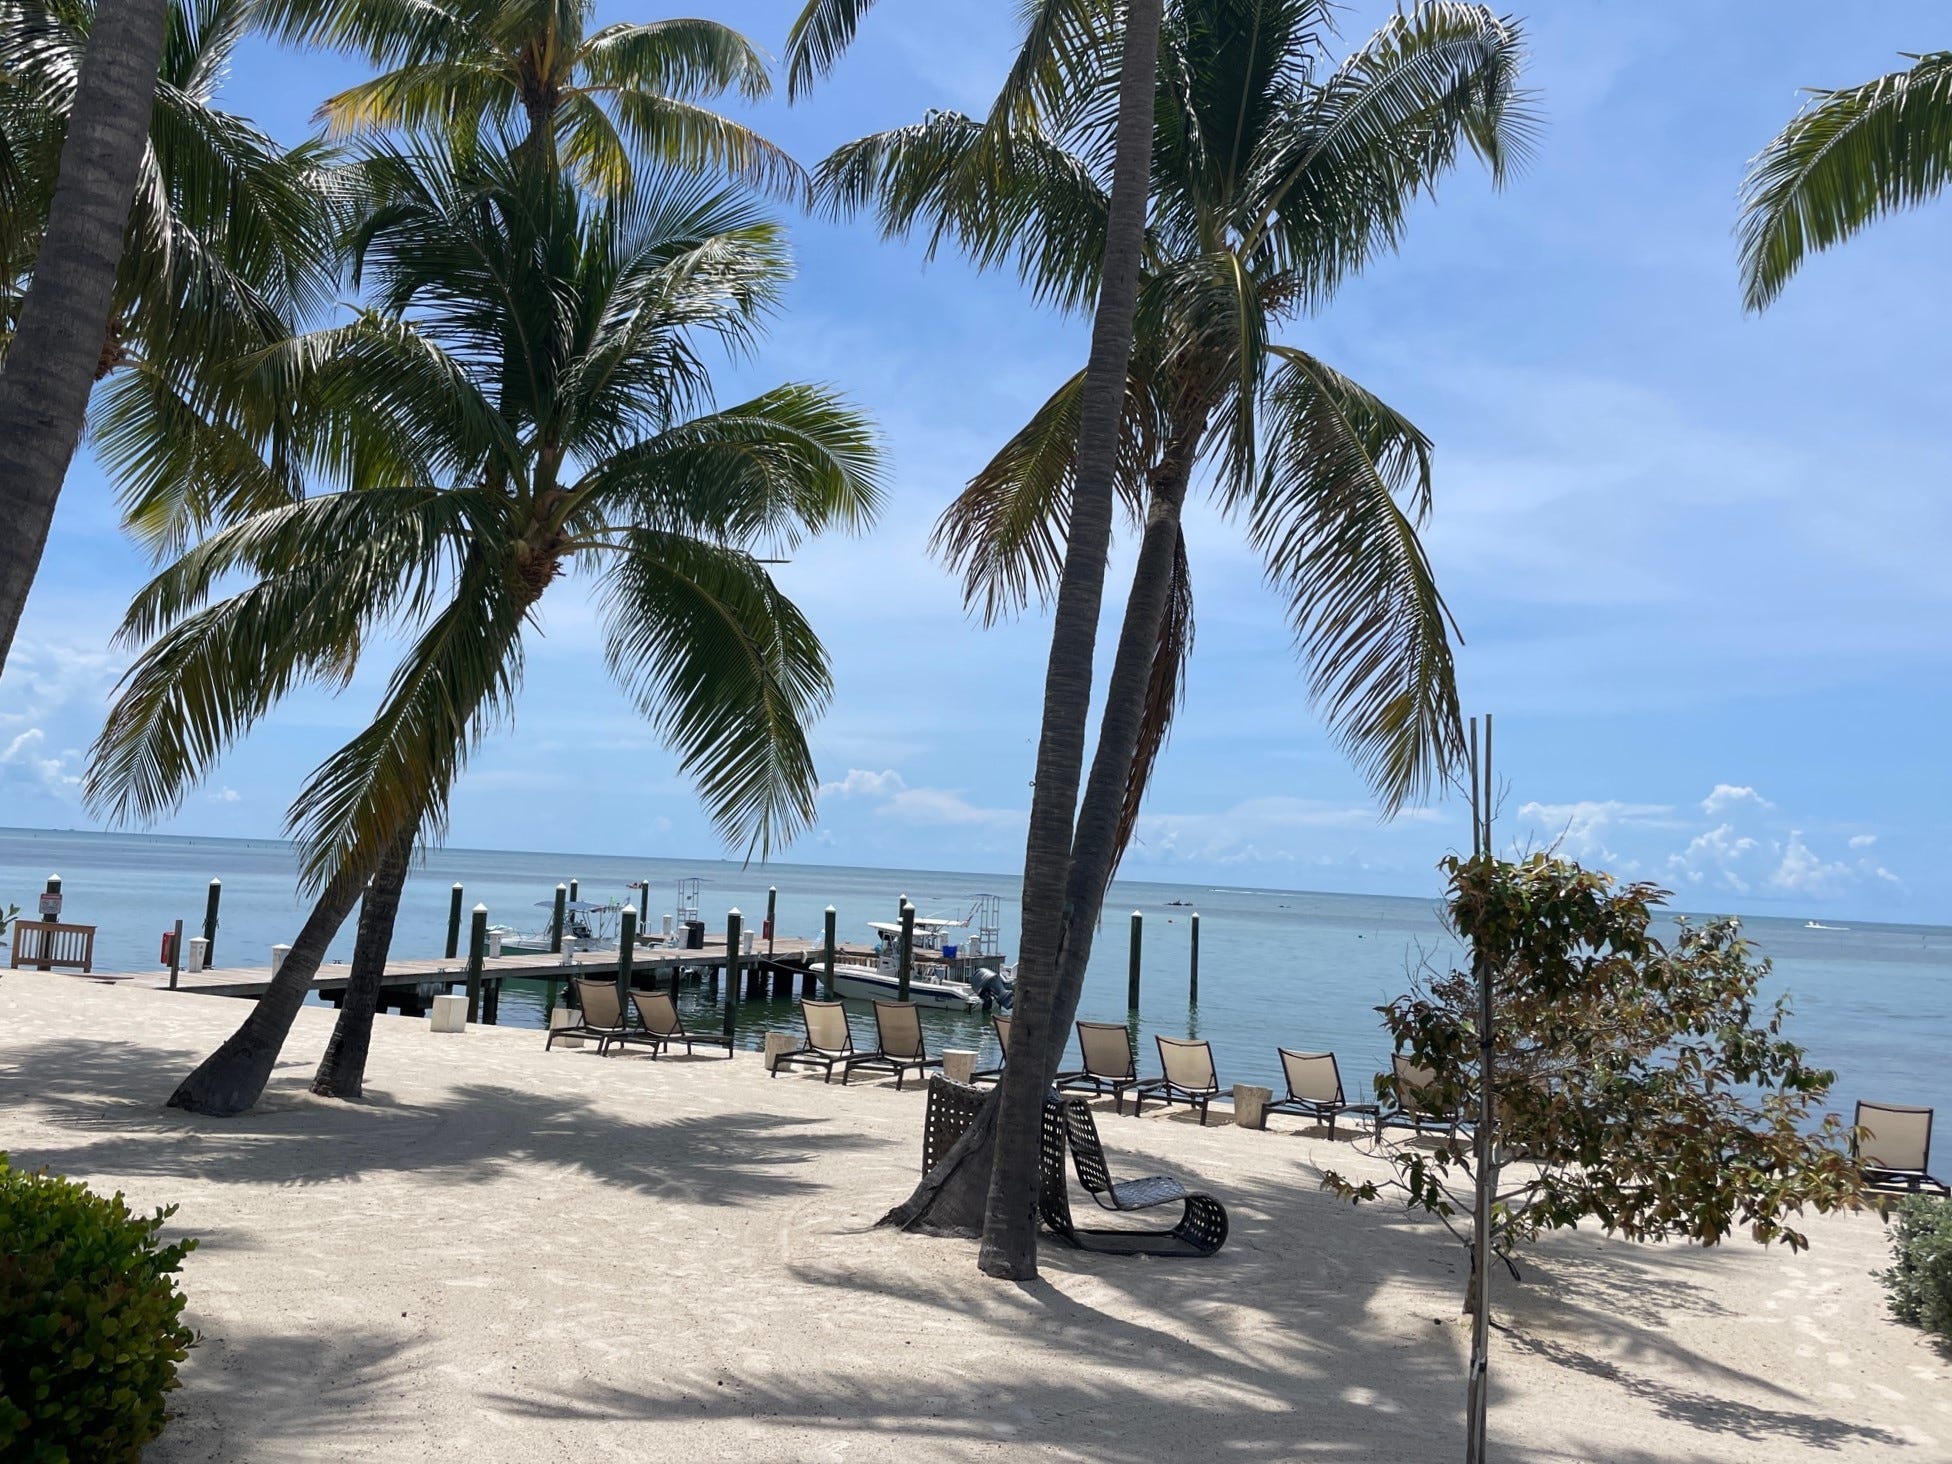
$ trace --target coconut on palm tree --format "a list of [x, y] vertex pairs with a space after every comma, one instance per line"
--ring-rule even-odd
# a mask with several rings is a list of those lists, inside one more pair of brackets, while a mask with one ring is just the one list
[[640, 163], [734, 175], [765, 189], [799, 195], [805, 174], [791, 157], [757, 132], [701, 104], [734, 91], [751, 101], [768, 95], [771, 83], [766, 60], [739, 32], [715, 21], [686, 18], [616, 23], [591, 31], [595, 0], [332, 0], [263, 0], [267, 26], [287, 40], [347, 50], [366, 57], [381, 73], [327, 99], [318, 112], [332, 136], [347, 137], [373, 131], [475, 130], [483, 123], [511, 131], [520, 119], [525, 143], [540, 150], [547, 169], [567, 164], [585, 184], [609, 193], [626, 192]]
[[728, 841], [764, 853], [806, 826], [817, 784], [804, 732], [831, 689], [821, 644], [761, 561], [812, 533], [865, 526], [878, 503], [879, 454], [867, 422], [824, 388], [787, 384], [730, 408], [712, 406], [708, 349], [751, 347], [788, 274], [782, 232], [744, 197], [675, 171], [642, 169], [628, 199], [601, 201], [502, 152], [431, 141], [411, 150], [380, 148], [359, 167], [366, 213], [352, 240], [354, 271], [370, 298], [359, 318], [266, 354], [258, 369], [295, 403], [291, 444], [318, 486], [337, 485], [208, 536], [141, 591], [122, 629], [129, 644], [151, 642], [127, 674], [94, 752], [87, 791], [104, 813], [148, 818], [170, 809], [283, 694], [300, 683], [346, 684], [367, 642], [384, 634], [407, 642], [371, 724], [314, 770], [288, 816], [307, 880], [323, 894], [278, 975], [241, 1030], [182, 1084], [172, 1102], [200, 1112], [233, 1113], [255, 1101], [327, 944], [384, 858], [406, 837], [437, 834], [468, 752], [512, 711], [537, 603], [561, 576], [583, 578], [601, 602], [612, 674], [672, 746]]
[[[1192, 579], [1179, 517], [1197, 479], [1246, 534], [1288, 608], [1318, 707], [1390, 810], [1425, 792], [1461, 747], [1448, 618], [1416, 533], [1430, 506], [1429, 442], [1380, 399], [1278, 333], [1402, 236], [1411, 204], [1469, 151], [1500, 176], [1528, 125], [1516, 91], [1517, 30], [1479, 5], [1431, 4], [1393, 20], [1340, 68], [1317, 70], [1325, 8], [1303, 0], [1223, 0], [1171, 8], [1163, 28], [1152, 169], [1152, 213], [1116, 462], [1119, 489], [1140, 531], [1138, 558], [1093, 762], [1062, 877], [1063, 924], [1038, 1047], [1027, 1047], [1013, 1023], [1016, 1114], [1004, 1089], [984, 1231], [986, 1257], [1010, 1275], [1034, 1266], [1035, 1116], [1076, 1008], [1098, 912], [1170, 722], [1191, 640]], [[1077, 306], [1090, 298], [1104, 250], [1109, 152], [1103, 124], [1111, 76], [1042, 126], [1018, 126], [1000, 143], [993, 124], [946, 113], [842, 148], [821, 167], [816, 186], [839, 209], [873, 208], [890, 232], [929, 228], [985, 263], [1012, 261], [1043, 298]], [[1076, 466], [1082, 375], [1066, 381], [943, 516], [936, 544], [963, 574], [969, 602], [993, 618], [1051, 598], [1061, 580]], [[944, 1175], [901, 1215], [940, 1226]]]
[[1739, 241], [1746, 308], [1759, 311], [1772, 302], [1809, 255], [1842, 243], [1880, 217], [1936, 198], [1952, 178], [1952, 51], [1908, 56], [1911, 66], [1853, 87], [1813, 91], [1812, 100], [1752, 162], [1744, 187]]

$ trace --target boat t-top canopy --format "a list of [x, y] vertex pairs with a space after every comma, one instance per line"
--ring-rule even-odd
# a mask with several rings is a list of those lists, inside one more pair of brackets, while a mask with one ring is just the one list
[[[564, 902], [564, 908], [567, 912], [578, 913], [595, 913], [614, 910], [616, 906], [576, 900]], [[556, 902], [552, 899], [536, 901], [536, 907], [553, 910]]]
[[[918, 933], [934, 933], [963, 926], [966, 921], [941, 918], [917, 918], [913, 922], [913, 928]], [[901, 922], [869, 921], [869, 928], [882, 935], [899, 936], [902, 930]]]

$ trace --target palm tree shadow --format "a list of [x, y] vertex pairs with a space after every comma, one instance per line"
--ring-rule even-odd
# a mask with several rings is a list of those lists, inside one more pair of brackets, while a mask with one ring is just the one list
[[161, 1178], [192, 1177], [219, 1183], [246, 1175], [256, 1182], [293, 1186], [324, 1184], [376, 1173], [406, 1171], [433, 1184], [476, 1185], [510, 1172], [564, 1171], [652, 1196], [708, 1205], [739, 1206], [790, 1193], [813, 1193], [824, 1186], [810, 1174], [824, 1156], [876, 1146], [874, 1139], [848, 1132], [840, 1122], [755, 1111], [721, 1111], [650, 1118], [626, 1117], [573, 1093], [542, 1094], [489, 1083], [463, 1084], [438, 1103], [402, 1103], [375, 1089], [359, 1104], [279, 1090], [246, 1114], [219, 1123], [156, 1106], [152, 1073], [187, 1069], [195, 1055], [147, 1048], [137, 1072], [112, 1044], [64, 1039], [14, 1048], [15, 1066], [0, 1076], [0, 1104], [28, 1103], [48, 1114], [54, 1127], [77, 1136], [70, 1146], [16, 1148], [14, 1163], [76, 1174], [96, 1172]]

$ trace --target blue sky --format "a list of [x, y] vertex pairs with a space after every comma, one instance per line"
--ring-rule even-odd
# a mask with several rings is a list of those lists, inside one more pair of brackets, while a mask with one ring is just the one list
[[[1947, 746], [1952, 519], [1944, 406], [1952, 309], [1952, 201], [1891, 221], [1809, 266], [1766, 317], [1740, 313], [1732, 226], [1745, 161], [1797, 107], [1800, 86], [1854, 83], [1952, 40], [1941, 4], [1700, 3], [1686, 8], [1557, 1], [1523, 11], [1543, 127], [1535, 160], [1501, 192], [1464, 168], [1416, 215], [1403, 246], [1288, 334], [1408, 412], [1437, 442], [1437, 514], [1426, 543], [1466, 638], [1459, 669], [1469, 710], [1496, 713], [1506, 834], [1674, 887], [1683, 908], [1952, 921]], [[1020, 864], [1047, 624], [978, 630], [923, 547], [932, 519], [964, 479], [1083, 357], [1084, 324], [1037, 311], [1009, 277], [982, 278], [855, 224], [794, 220], [799, 277], [760, 358], [724, 372], [725, 395], [790, 378], [834, 381], [878, 416], [895, 468], [886, 518], [870, 540], [815, 544], [780, 572], [832, 649], [839, 696], [815, 737], [824, 785], [819, 826], [786, 859], [1009, 871]], [[1429, 894], [1437, 858], [1468, 836], [1455, 803], [1382, 822], [1362, 783], [1316, 726], [1276, 601], [1232, 527], [1202, 508], [1189, 529], [1199, 626], [1188, 703], [1160, 768], [1129, 875], [1310, 889]], [[695, 858], [722, 851], [671, 760], [605, 679], [589, 606], [566, 583], [551, 591], [516, 722], [480, 752], [457, 794], [451, 843]], [[79, 457], [0, 697], [0, 824], [89, 828], [75, 783], [123, 657], [107, 637], [146, 565], [117, 532], [108, 485]], [[937, 0], [881, 0], [836, 78], [799, 107], [760, 106], [755, 121], [803, 159], [936, 106], [981, 107], [1009, 56], [1012, 7]], [[384, 676], [378, 664], [339, 697], [298, 696], [220, 767], [165, 829], [203, 834], [274, 835], [301, 774], [364, 722]], [[227, 104], [295, 140], [320, 96], [361, 74], [346, 62], [256, 49], [231, 77]], [[779, 0], [699, 0], [776, 53], [795, 7]], [[1343, 14], [1343, 51], [1391, 7], [1363, 2]], [[604, 18], [654, 18], [661, 6], [605, 5]]]

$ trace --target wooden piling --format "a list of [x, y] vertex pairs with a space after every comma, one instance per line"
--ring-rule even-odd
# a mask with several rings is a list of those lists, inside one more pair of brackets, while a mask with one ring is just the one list
[[221, 879], [213, 878], [209, 884], [203, 930], [203, 937], [206, 943], [205, 959], [207, 967], [216, 968], [216, 946], [222, 885]]
[[723, 1032], [728, 1037], [736, 1036], [736, 1015], [739, 993], [739, 981], [742, 964], [740, 954], [742, 931], [742, 916], [735, 907], [727, 914], [724, 1013]]
[[580, 882], [573, 877], [568, 883], [568, 898], [572, 903], [580, 899]]
[[1128, 1010], [1136, 1012], [1140, 1005], [1143, 917], [1141, 911], [1133, 910], [1130, 921], [1130, 942], [1128, 984]]
[[483, 961], [487, 942], [488, 909], [484, 904], [477, 904], [473, 909], [470, 929], [466, 983], [467, 997], [467, 1020], [471, 1023], [479, 1022], [480, 1016]]
[[617, 987], [620, 1012], [627, 1016], [630, 1008], [631, 978], [638, 918], [634, 907], [627, 903], [620, 912]]
[[1189, 1003], [1197, 1006], [1199, 987], [1200, 919], [1199, 913], [1195, 912], [1190, 915], [1190, 956]]
[[183, 940], [183, 920], [177, 919], [174, 923], [174, 928], [171, 942], [169, 987], [173, 990], [177, 988], [179, 972], [182, 958]]
[[776, 908], [777, 904], [777, 887], [769, 887], [764, 929], [767, 946], [767, 954], [769, 958], [774, 954]]
[[445, 947], [445, 959], [454, 960], [458, 955], [463, 905], [463, 886], [459, 881], [452, 886]]
[[569, 897], [567, 885], [559, 882], [555, 890], [551, 929], [550, 949], [552, 953], [561, 953], [565, 930], [566, 902]]
[[915, 907], [907, 902], [905, 896], [901, 912], [901, 925], [897, 999], [904, 1002], [910, 999], [913, 958], [913, 946]]
[[833, 999], [833, 983], [836, 960], [836, 941], [837, 913], [835, 907], [829, 904], [824, 915], [823, 954], [827, 999]]

